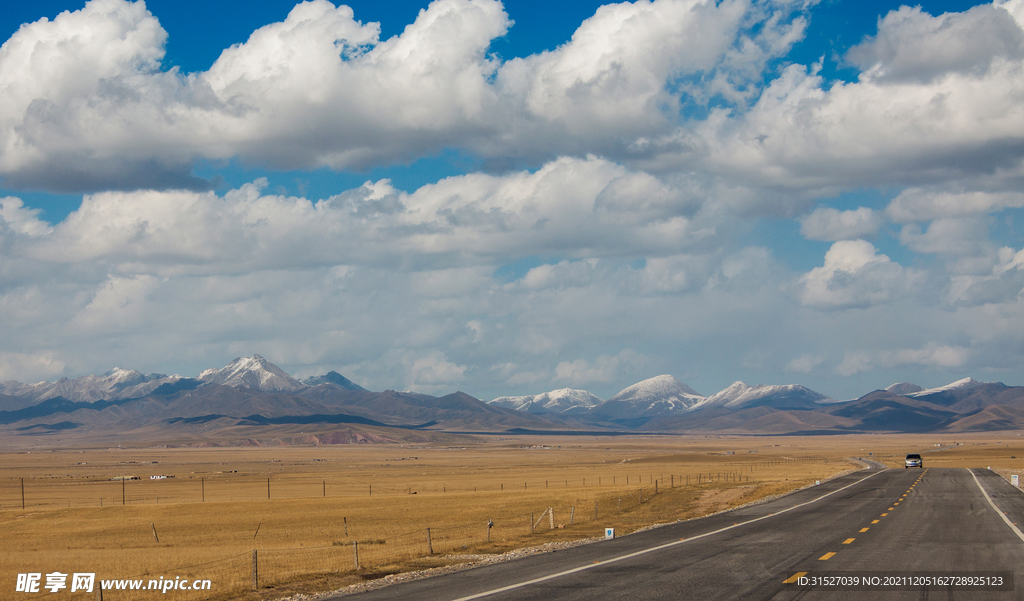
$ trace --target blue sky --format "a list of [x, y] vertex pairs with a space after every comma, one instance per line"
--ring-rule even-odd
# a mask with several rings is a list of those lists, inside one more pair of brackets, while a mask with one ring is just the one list
[[836, 398], [850, 398], [903, 379], [930, 387], [965, 377], [1019, 384], [1024, 328], [1023, 106], [1024, 2], [928, 2], [910, 7], [895, 2], [665, 1], [615, 5], [478, 0], [333, 4], [92, 1], [19, 4], [0, 17], [0, 86], [0, 309], [0, 379], [36, 380], [103, 372], [114, 366], [187, 375], [257, 352], [300, 377], [335, 369], [365, 386], [442, 393], [460, 389], [481, 398], [581, 387], [606, 398], [641, 379], [669, 372], [706, 395], [733, 383], [803, 383]]

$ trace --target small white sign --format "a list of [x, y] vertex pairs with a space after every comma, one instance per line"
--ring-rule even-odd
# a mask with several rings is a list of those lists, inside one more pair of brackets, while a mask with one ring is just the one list
[[615, 537], [615, 529], [613, 528], [605, 528], [605, 538], [608, 539], [614, 539]]
[[1018, 487], [1018, 489], [1020, 485], [1019, 482], [1019, 475], [1015, 474], [1011, 475], [1011, 483], [1014, 487]]
[[816, 480], [815, 485], [820, 485], [820, 480]]

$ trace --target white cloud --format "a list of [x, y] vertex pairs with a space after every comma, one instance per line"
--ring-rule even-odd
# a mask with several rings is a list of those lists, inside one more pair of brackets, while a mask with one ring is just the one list
[[146, 306], [148, 299], [159, 287], [160, 281], [152, 276], [141, 275], [127, 278], [110, 277], [78, 315], [72, 323], [79, 330], [110, 332], [111, 330], [136, 329], [144, 322], [149, 313]]
[[413, 389], [424, 384], [433, 386], [440, 385], [449, 386], [462, 382], [467, 368], [463, 365], [458, 365], [448, 360], [443, 352], [433, 352], [426, 356], [415, 359], [409, 370], [409, 376], [410, 388]]
[[829, 208], [819, 208], [800, 219], [801, 225], [801, 233], [807, 238], [812, 240], [831, 241], [847, 240], [868, 237], [876, 235], [882, 222], [881, 217], [868, 207], [861, 207], [855, 210], [841, 211]]
[[16, 352], [0, 351], [0, 381], [15, 380], [26, 382], [33, 382], [45, 379], [54, 379], [62, 375], [66, 366], [58, 357], [58, 353], [51, 350], [33, 352]]
[[[360, 23], [350, 7], [314, 0], [296, 5], [284, 21], [259, 28], [245, 42], [226, 49], [208, 71], [187, 74], [160, 70], [168, 34], [141, 2], [90, 0], [83, 9], [23, 26], [0, 49], [0, 169], [6, 184], [64, 190], [200, 188], [209, 185], [189, 174], [195, 160], [236, 158], [272, 168], [361, 168], [410, 160], [457, 146], [500, 161], [541, 163], [564, 153], [627, 157], [645, 145], [642, 140], [674, 127], [681, 102], [704, 103], [713, 95], [744, 103], [759, 91], [763, 67], [800, 39], [806, 22], [794, 13], [795, 5], [728, 0], [712, 3], [690, 0], [662, 0], [606, 5], [581, 24], [571, 40], [554, 50], [505, 62], [487, 53], [492, 41], [506, 33], [512, 22], [497, 0], [436, 0], [396, 37], [380, 41], [377, 23]], [[697, 87], [679, 84], [684, 77], [708, 82]]]
[[[160, 71], [166, 33], [139, 3], [96, 0], [82, 10], [23, 27], [0, 50], [0, 175], [5, 185], [93, 191], [65, 221], [49, 225], [17, 198], [0, 199], [0, 334], [9, 363], [36, 374], [106, 371], [131, 348], [141, 370], [166, 371], [169, 356], [184, 357], [172, 369], [190, 374], [252, 351], [274, 356], [297, 372], [342, 366], [367, 386], [449, 392], [456, 386], [497, 394], [536, 392], [571, 382], [608, 395], [651, 373], [693, 372], [698, 390], [756, 371], [760, 382], [784, 373], [818, 373], [828, 357], [844, 357], [837, 371], [848, 375], [895, 367], [912, 372], [996, 365], [1012, 370], [1024, 359], [1024, 277], [1016, 249], [1001, 249], [991, 238], [1011, 230], [1024, 170], [1024, 62], [1017, 44], [1024, 0], [931, 18], [916, 8], [896, 11], [848, 58], [866, 69], [856, 82], [829, 84], [813, 66], [772, 67], [809, 25], [799, 16], [809, 3], [668, 0], [604, 6], [566, 43], [548, 52], [503, 62], [488, 51], [514, 19], [494, 0], [439, 0], [396, 38], [380, 41], [377, 26], [323, 0], [299, 4], [284, 21], [259, 29], [202, 73]], [[396, 164], [453, 148], [489, 168], [405, 191], [382, 179], [322, 200], [273, 193], [264, 179], [217, 195], [188, 174], [196, 159], [240, 159], [243, 166], [348, 168]], [[794, 274], [764, 215], [799, 219], [804, 238], [835, 242], [816, 269]], [[853, 188], [895, 196], [889, 204], [844, 211], [813, 206]], [[903, 267], [861, 238], [877, 236], [884, 219], [902, 225]], [[1006, 228], [986, 215], [1001, 210]]]
[[[334, 265], [405, 263], [408, 268], [448, 266], [539, 254], [576, 256], [586, 258], [620, 254], [625, 249], [655, 256], [706, 243], [711, 235], [686, 218], [666, 210], [635, 214], [629, 206], [596, 208], [605, 190], [633, 174], [614, 163], [595, 159], [558, 159], [533, 173], [522, 172], [499, 176], [476, 174], [449, 178], [408, 193], [395, 190], [386, 182], [376, 182], [313, 204], [309, 199], [264, 194], [265, 181], [258, 181], [224, 194], [177, 191], [105, 192], [86, 196], [80, 208], [46, 235], [36, 236], [19, 247], [25, 257], [64, 264], [89, 260], [117, 264], [122, 272], [159, 274], [237, 272], [250, 269]], [[525, 284], [539, 286], [546, 267], [530, 275]], [[459, 274], [454, 271], [449, 281], [423, 286], [459, 286]]]
[[835, 242], [825, 256], [824, 265], [813, 269], [800, 278], [801, 289], [801, 300], [804, 304], [819, 307], [864, 307], [893, 300], [914, 289], [916, 281], [921, 279], [920, 275], [893, 262], [885, 255], [879, 254], [873, 245], [863, 240]]
[[948, 299], [951, 304], [966, 306], [985, 304], [1003, 305], [1019, 299], [1024, 288], [1024, 250], [1016, 251], [1008, 247], [1004, 247], [997, 250], [993, 261], [989, 264], [990, 272], [978, 274], [963, 274], [952, 277]]
[[[922, 29], [895, 27], [899, 14], [882, 23], [886, 44], [895, 49], [891, 59], [902, 61], [888, 72], [881, 46], [870, 46], [882, 66], [862, 73], [856, 82], [827, 84], [815, 68], [792, 64], [768, 86], [750, 111], [739, 115], [726, 109], [715, 111], [707, 121], [695, 127], [701, 142], [691, 141], [689, 146], [706, 148], [707, 165], [716, 172], [727, 173], [749, 184], [830, 194], [853, 187], [942, 185], [949, 183], [971, 186], [985, 185], [991, 190], [1014, 190], [1024, 156], [1024, 148], [1015, 141], [1024, 136], [1024, 89], [1019, 85], [1024, 69], [1022, 53], [991, 41], [1023, 37], [1018, 24], [1001, 8], [984, 7], [974, 12], [956, 13], [934, 18], [907, 8], [919, 20], [937, 19]], [[949, 56], [914, 53], [921, 40], [939, 38], [958, 26], [959, 47], [947, 40]], [[933, 64], [913, 65], [912, 56]], [[693, 155], [680, 155], [680, 160], [693, 162]]]
[[988, 192], [982, 191], [952, 192], [914, 187], [903, 190], [891, 201], [886, 209], [886, 215], [895, 222], [900, 223], [919, 221], [929, 221], [937, 219], [967, 217], [994, 212], [1007, 208], [1017, 208], [1024, 207], [1024, 194], [1017, 192]]
[[35, 236], [51, 233], [51, 226], [38, 218], [40, 210], [26, 208], [22, 200], [15, 197], [0, 198], [0, 237], [7, 230], [20, 234]]
[[980, 219], [938, 219], [930, 223], [926, 231], [922, 232], [917, 224], [904, 225], [900, 234], [900, 242], [918, 253], [931, 253], [967, 257], [984, 253], [990, 249], [986, 224]]
[[963, 347], [930, 343], [922, 348], [848, 352], [836, 370], [839, 375], [850, 376], [876, 368], [889, 369], [913, 365], [931, 368], [959, 368], [967, 362], [970, 354], [969, 350]]
[[783, 371], [794, 373], [809, 373], [824, 361], [824, 357], [816, 354], [806, 354], [795, 358], [788, 363]]
[[614, 382], [619, 376], [620, 372], [641, 361], [642, 357], [631, 350], [627, 349], [614, 356], [606, 355], [600, 355], [592, 362], [585, 359], [578, 359], [574, 361], [562, 361], [555, 367], [554, 380], [564, 382], [571, 386], [582, 386], [590, 384]]
[[995, 5], [979, 5], [960, 13], [947, 13], [933, 17], [918, 7], [902, 6], [879, 20], [878, 34], [848, 51], [848, 59], [863, 71], [866, 77], [881, 81], [906, 81], [927, 82], [951, 73], [981, 75], [988, 71], [993, 61], [1000, 59], [1024, 59], [1024, 33], [1009, 13]]

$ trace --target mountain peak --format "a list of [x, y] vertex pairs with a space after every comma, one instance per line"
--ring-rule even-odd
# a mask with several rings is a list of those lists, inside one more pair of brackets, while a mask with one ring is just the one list
[[624, 389], [603, 404], [594, 408], [594, 411], [616, 417], [636, 416], [653, 417], [678, 414], [686, 411], [703, 401], [704, 397], [671, 375], [663, 374], [637, 383]]
[[830, 398], [800, 385], [793, 384], [785, 385], [762, 385], [750, 386], [742, 381], [736, 381], [725, 389], [708, 397], [694, 408], [701, 408], [719, 406], [731, 409], [753, 406], [769, 406], [777, 408], [809, 408], [817, 404], [831, 402]]
[[213, 368], [205, 370], [200, 374], [199, 379], [208, 382], [235, 387], [244, 387], [269, 392], [292, 391], [305, 388], [303, 383], [293, 378], [281, 369], [256, 353], [251, 357], [238, 357], [222, 369]]
[[350, 390], [365, 391], [366, 389], [353, 382], [341, 374], [336, 371], [332, 370], [326, 374], [307, 378], [301, 382], [308, 386], [316, 386], [322, 384], [332, 384], [346, 390]]
[[893, 394], [900, 395], [905, 395], [922, 391], [924, 389], [920, 386], [907, 382], [901, 382], [899, 383], [895, 383], [885, 388], [884, 390]]
[[912, 394], [912, 396], [924, 396], [932, 394], [957, 390], [964, 390], [973, 388], [987, 384], [976, 380], [971, 377], [967, 377], [943, 386], [918, 391]]
[[671, 375], [665, 374], [646, 379], [622, 390], [609, 400], [638, 400], [650, 397], [678, 394], [687, 397], [703, 398], [703, 396]]
[[568, 388], [564, 388], [535, 395], [499, 397], [487, 402], [496, 406], [535, 414], [544, 413], [562, 413], [571, 414], [586, 410], [605, 402], [588, 391]]

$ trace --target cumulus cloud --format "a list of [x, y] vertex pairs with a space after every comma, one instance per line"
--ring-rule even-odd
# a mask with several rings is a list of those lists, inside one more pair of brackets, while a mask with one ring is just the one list
[[843, 376], [850, 376], [876, 368], [894, 368], [912, 365], [935, 368], [957, 368], [963, 366], [969, 358], [970, 352], [964, 347], [944, 345], [936, 343], [931, 343], [922, 348], [914, 349], [895, 349], [889, 350], [848, 352], [841, 363], [836, 367], [836, 373]]
[[58, 353], [52, 350], [33, 352], [12, 352], [4, 351], [0, 352], [0, 381], [12, 380], [31, 381], [38, 379], [59, 377], [65, 368], [65, 364], [57, 358]]
[[273, 168], [360, 168], [411, 160], [451, 147], [467, 148], [495, 160], [545, 162], [558, 154], [596, 152], [623, 158], [638, 140], [673, 126], [683, 96], [693, 96], [672, 86], [682, 77], [714, 79], [712, 94], [748, 96], [759, 87], [761, 68], [799, 39], [805, 23], [784, 4], [728, 0], [714, 4], [692, 0], [659, 0], [603, 6], [579, 27], [571, 40], [554, 50], [504, 62], [488, 53], [491, 41], [505, 34], [512, 22], [498, 0], [435, 0], [400, 35], [381, 41], [377, 23], [361, 23], [349, 7], [313, 0], [296, 5], [284, 21], [259, 28], [245, 42], [226, 49], [208, 71], [187, 74], [160, 68], [168, 35], [141, 1], [91, 0], [82, 9], [23, 26], [0, 49], [0, 171], [6, 184], [61, 190], [210, 187], [189, 173], [194, 160], [235, 158]]
[[847, 55], [848, 60], [864, 72], [864, 76], [881, 81], [912, 81], [924, 83], [951, 73], [981, 75], [988, 71], [994, 61], [1001, 59], [1019, 60], [1024, 57], [1024, 33], [1009, 12], [995, 5], [979, 5], [961, 13], [947, 13], [937, 16], [928, 15], [919, 7], [902, 6], [879, 20], [878, 33], [850, 50]]
[[806, 354], [795, 358], [788, 363], [783, 371], [794, 373], [809, 373], [824, 361], [824, 356], [813, 354]]
[[[192, 359], [215, 365], [222, 353], [236, 356], [275, 348], [284, 361], [308, 370], [320, 365], [347, 365], [359, 381], [397, 384], [434, 392], [472, 377], [502, 377], [506, 383], [553, 382], [558, 356], [578, 340], [576, 329], [581, 322], [605, 323], [614, 337], [631, 329], [621, 312], [624, 300], [652, 292], [669, 295], [697, 289], [718, 269], [715, 256], [672, 254], [708, 237], [688, 237], [690, 219], [677, 215], [667, 199], [684, 197], [672, 186], [643, 174], [644, 187], [668, 191], [657, 210], [632, 212], [630, 203], [599, 206], [617, 181], [635, 179], [633, 171], [599, 159], [560, 159], [534, 172], [452, 177], [411, 192], [399, 191], [386, 181], [371, 182], [320, 201], [269, 194], [262, 179], [221, 195], [210, 192], [170, 191], [106, 192], [86, 195], [80, 208], [54, 227], [39, 221], [15, 199], [4, 200], [4, 214], [20, 227], [4, 230], [5, 253], [0, 258], [0, 309], [9, 319], [0, 324], [0, 335], [13, 346], [35, 338], [76, 343], [108, 341], [110, 362], [118, 361], [117, 349], [131, 345], [141, 356], [161, 345], [187, 346]], [[574, 258], [538, 265], [510, 283], [494, 279], [495, 268], [511, 258], [532, 256], [539, 251]], [[497, 364], [510, 352], [534, 357], [505, 376], [478, 375], [468, 360]], [[619, 258], [623, 247], [648, 259], [642, 268]], [[690, 269], [687, 286], [679, 287], [671, 271]], [[736, 265], [724, 269], [734, 277], [758, 265]], [[103, 354], [97, 349], [88, 360], [103, 364]], [[73, 370], [81, 367], [68, 357], [57, 356]], [[617, 348], [608, 355], [622, 366]], [[568, 378], [581, 378], [592, 366]]]
[[[708, 167], [752, 183], [827, 194], [852, 187], [913, 186], [958, 183], [995, 190], [1014, 190], [1024, 156], [1024, 90], [1018, 84], [1024, 71], [1024, 59], [1019, 51], [1020, 22], [1001, 6], [988, 6], [977, 10], [932, 17], [914, 9], [903, 9], [880, 23], [882, 40], [867, 42], [854, 55], [876, 65], [861, 73], [857, 81], [828, 84], [820, 75], [816, 66], [792, 65], [771, 82], [746, 114], [721, 108], [693, 129], [701, 142], [690, 141], [690, 146], [705, 148]], [[922, 43], [933, 38], [949, 45], [942, 52], [917, 54]], [[912, 56], [933, 64], [913, 65]], [[680, 160], [692, 161], [694, 157], [680, 154]]]
[[990, 304], [995, 305], [1010, 303], [1019, 299], [1024, 288], [1024, 250], [1016, 251], [1008, 247], [1002, 247], [996, 253], [989, 273], [956, 275], [952, 278], [948, 298], [953, 305], [970, 306]]
[[471, 133], [486, 130], [494, 95], [488, 80], [496, 66], [484, 55], [492, 39], [505, 33], [510, 20], [495, 0], [437, 0], [400, 36], [380, 42], [378, 25], [358, 23], [350, 8], [319, 0], [298, 4], [281, 23], [270, 24], [254, 32], [246, 42], [227, 49], [207, 72], [189, 74], [160, 70], [167, 34], [141, 1], [92, 0], [82, 9], [22, 27], [0, 50], [0, 81], [4, 81], [0, 117], [0, 170], [8, 184], [58, 189], [203, 187], [204, 183], [188, 175], [194, 159], [235, 157], [277, 167], [363, 166], [382, 160], [405, 159], [436, 150]]
[[449, 386], [460, 383], [464, 378], [467, 366], [454, 364], [441, 352], [433, 352], [426, 356], [415, 359], [409, 369], [409, 376], [410, 388], [415, 389], [424, 385], [433, 386], [440, 385]]
[[900, 242], [918, 253], [930, 253], [968, 257], [983, 253], [990, 248], [986, 224], [980, 219], [943, 219], [932, 221], [924, 232], [918, 224], [908, 224], [903, 227], [900, 234]]
[[890, 202], [885, 211], [887, 216], [896, 223], [902, 223], [950, 218], [969, 217], [998, 211], [1008, 208], [1017, 208], [1024, 207], [1024, 194], [1014, 191], [1001, 192], [971, 191], [952, 192], [948, 191], [916, 187], [912, 187], [902, 191]]
[[621, 370], [628, 367], [642, 359], [638, 354], [631, 350], [625, 349], [615, 356], [601, 355], [592, 361], [584, 359], [578, 359], [574, 361], [562, 361], [554, 368], [554, 377], [556, 381], [567, 383], [570, 386], [581, 386], [598, 383], [607, 383], [615, 381], [619, 376]]
[[801, 277], [801, 300], [804, 304], [823, 308], [854, 307], [864, 307], [893, 300], [913, 289], [922, 276], [911, 269], [905, 269], [885, 255], [879, 254], [873, 245], [863, 240], [835, 242], [825, 256], [823, 266], [815, 268]]
[[[107, 370], [131, 347], [141, 369], [162, 370], [169, 353], [187, 357], [186, 374], [252, 352], [271, 353], [298, 373], [342, 366], [363, 385], [443, 392], [469, 385], [498, 395], [567, 385], [593, 386], [608, 395], [648, 374], [689, 370], [703, 378], [735, 381], [739, 369], [808, 373], [837, 356], [844, 375], [886, 368], [959, 369], [968, 363], [1019, 365], [1024, 311], [1019, 251], [993, 242], [991, 213], [1024, 207], [1019, 184], [1024, 175], [1023, 0], [935, 16], [907, 7], [891, 13], [846, 59], [863, 70], [856, 82], [827, 82], [816, 65], [775, 66], [806, 28], [806, 2], [658, 0], [604, 6], [555, 50], [507, 60], [488, 52], [514, 20], [496, 0], [437, 0], [398, 36], [381, 41], [378, 26], [324, 0], [307, 1], [228, 50], [205, 72], [185, 73], [161, 67], [167, 35], [143, 5], [119, 0], [92, 0], [83, 9], [24, 26], [0, 50], [0, 174], [5, 186], [91, 191], [64, 222], [48, 224], [18, 198], [0, 198], [0, 337], [10, 351], [0, 362], [41, 376]], [[196, 159], [234, 160], [270, 168], [364, 168], [413, 160], [452, 147], [487, 165], [488, 171], [450, 177], [407, 191], [383, 179], [321, 199], [274, 193], [262, 179], [220, 194], [189, 174]], [[804, 239], [834, 242], [818, 268], [795, 274], [756, 220], [766, 215], [799, 220]], [[898, 240], [926, 268], [902, 266], [862, 239], [877, 236], [885, 219], [903, 226]], [[883, 190], [892, 202], [844, 212], [822, 201], [853, 189]], [[918, 342], [863, 342], [893, 322], [914, 324]], [[847, 356], [843, 334], [863, 338]]]
[[[619, 255], [624, 250], [657, 256], [704, 244], [709, 236], [706, 225], [699, 226], [666, 205], [664, 210], [633, 214], [630, 205], [598, 207], [600, 198], [621, 179], [634, 175], [618, 165], [594, 158], [557, 160], [532, 173], [523, 171], [502, 176], [474, 174], [449, 178], [408, 193], [394, 189], [387, 181], [374, 182], [321, 201], [266, 193], [266, 181], [261, 179], [220, 196], [210, 192], [168, 191], [104, 192], [85, 196], [80, 208], [53, 228], [37, 220], [15, 200], [5, 199], [0, 218], [9, 217], [25, 233], [34, 233], [19, 243], [18, 254], [36, 260], [63, 263], [91, 260], [119, 265], [119, 271], [161, 274], [235, 272], [254, 269], [388, 263], [440, 267], [543, 254], [588, 258]], [[531, 287], [543, 286], [553, 268], [547, 265], [530, 274], [523, 283]], [[313, 238], [321, 241], [316, 247], [307, 243]]]
[[12, 197], [0, 198], [0, 235], [6, 230], [33, 236], [37, 236], [49, 233], [52, 229], [49, 224], [39, 219], [40, 210], [27, 208], [20, 198]]
[[807, 238], [812, 240], [831, 241], [847, 240], [868, 237], [877, 234], [882, 221], [880, 216], [871, 209], [866, 207], [861, 207], [855, 210], [844, 211], [828, 208], [819, 208], [800, 219], [801, 225], [801, 233]]

